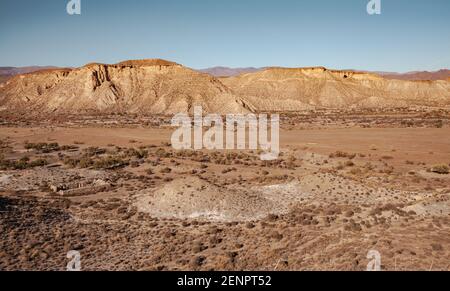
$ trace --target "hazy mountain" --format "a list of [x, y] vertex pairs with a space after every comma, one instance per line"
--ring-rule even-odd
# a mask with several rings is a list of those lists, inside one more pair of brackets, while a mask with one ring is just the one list
[[445, 80], [449, 78], [450, 78], [450, 70], [446, 69], [443, 69], [438, 71], [432, 72], [425, 71], [419, 72], [397, 73], [389, 73], [383, 72], [379, 74], [383, 76], [384, 77], [389, 79], [408, 80]]
[[29, 67], [0, 67], [0, 82], [5, 81], [11, 77], [16, 75], [30, 73], [42, 70], [53, 69], [57, 67], [45, 66], [31, 66]]

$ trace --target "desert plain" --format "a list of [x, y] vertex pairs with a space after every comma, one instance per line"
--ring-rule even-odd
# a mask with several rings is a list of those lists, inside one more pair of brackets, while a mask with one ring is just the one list
[[369, 261], [367, 255], [370, 250], [379, 251], [383, 270], [448, 270], [450, 238], [450, 177], [448, 169], [450, 162], [450, 142], [449, 111], [419, 111], [410, 112], [356, 112], [291, 114], [282, 120], [280, 133], [281, 155], [277, 161], [260, 161], [257, 151], [175, 151], [170, 144], [171, 129], [168, 118], [157, 119], [158, 127], [152, 121], [153, 117], [89, 116], [81, 122], [68, 117], [38, 122], [4, 121], [1, 127], [0, 217], [1, 223], [0, 270], [65, 270], [68, 260], [66, 256], [70, 250], [80, 251], [83, 270], [365, 270]]
[[[91, 64], [78, 69], [50, 70], [16, 76], [0, 84], [0, 270], [65, 270], [70, 260], [66, 255], [71, 251], [79, 252], [83, 270], [365, 270], [372, 259], [368, 255], [373, 250], [380, 254], [381, 270], [450, 270], [450, 84], [449, 80], [427, 81], [390, 80], [374, 75], [317, 68], [295, 69], [272, 68], [235, 77], [218, 78], [161, 60], [126, 62], [114, 65]], [[272, 161], [261, 161], [259, 150], [175, 150], [171, 144], [171, 117], [178, 112], [191, 112], [193, 105], [201, 105], [210, 114], [274, 112], [280, 115], [280, 157]]]

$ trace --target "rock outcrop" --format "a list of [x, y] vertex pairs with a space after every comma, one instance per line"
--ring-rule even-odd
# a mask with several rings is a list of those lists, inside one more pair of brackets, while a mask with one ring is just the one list
[[319, 108], [348, 108], [426, 106], [450, 106], [450, 84], [449, 80], [427, 81], [410, 81], [386, 79], [378, 75], [351, 71], [334, 71], [322, 67], [304, 68], [267, 68], [261, 71], [243, 74], [234, 77], [220, 78], [192, 70], [176, 63], [158, 59], [128, 61], [112, 65], [93, 63], [77, 69], [52, 69], [16, 76], [0, 84], [0, 111], [36, 113], [81, 113], [88, 112], [111, 113], [136, 113], [170, 115], [182, 112], [192, 112], [193, 106], [202, 106], [205, 113], [242, 113], [252, 111], [298, 111]]
[[91, 111], [100, 112], [113, 112], [159, 114], [172, 114], [182, 112], [190, 112], [195, 105], [202, 105], [205, 112], [224, 113], [237, 113], [246, 111], [238, 98], [216, 78], [192, 70], [172, 62], [161, 60], [139, 60], [110, 65], [93, 63], [77, 69], [49, 70], [17, 76], [0, 85], [0, 107], [4, 109], [25, 109], [30, 111], [51, 112], [69, 112], [78, 113]]
[[318, 108], [380, 107], [429, 106], [450, 106], [450, 81], [407, 81], [386, 79], [375, 74], [361, 73], [350, 71], [340, 71], [330, 70], [320, 67], [296, 69], [282, 68], [269, 68], [261, 72], [251, 73], [229, 78], [221, 78], [222, 82], [243, 98], [248, 105], [262, 111], [291, 111]]

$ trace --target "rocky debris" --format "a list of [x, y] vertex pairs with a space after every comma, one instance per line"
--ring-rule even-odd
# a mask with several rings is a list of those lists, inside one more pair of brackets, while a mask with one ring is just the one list
[[13, 175], [0, 175], [0, 186], [7, 185], [9, 183], [10, 183], [12, 176]]
[[234, 189], [223, 187], [219, 187], [195, 177], [189, 177], [171, 181], [150, 194], [148, 190], [140, 191], [136, 204], [140, 212], [148, 213], [153, 216], [163, 218], [189, 218], [193, 219], [198, 218], [216, 221], [244, 221], [262, 218], [275, 208], [275, 203], [267, 199], [255, 192], [250, 192], [243, 188]]
[[91, 182], [80, 182], [68, 184], [50, 185], [50, 189], [55, 193], [62, 196], [66, 197], [75, 196], [79, 196], [95, 194], [101, 192], [109, 191], [113, 186], [109, 183], [99, 179], [96, 179]]

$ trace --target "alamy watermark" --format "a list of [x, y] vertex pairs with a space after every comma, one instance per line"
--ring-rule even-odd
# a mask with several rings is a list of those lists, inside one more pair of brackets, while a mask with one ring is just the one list
[[[69, 15], [81, 15], [81, 0], [69, 0], [68, 4], [67, 2], [66, 10]], [[371, 15], [380, 15], [381, 13], [381, 0], [370, 0], [366, 8], [368, 14]]]
[[381, 271], [381, 254], [376, 250], [370, 250], [367, 255], [367, 259], [369, 259], [370, 260], [367, 266], [367, 271]]
[[68, 271], [81, 271], [81, 255], [79, 251], [72, 250], [67, 253], [67, 259], [71, 260], [67, 263], [66, 269]]
[[[172, 127], [179, 127], [172, 135], [171, 142], [174, 149], [181, 150], [199, 150], [203, 149], [212, 150], [246, 150], [261, 150], [263, 154], [259, 155], [262, 160], [274, 160], [278, 158], [280, 152], [279, 147], [279, 133], [280, 119], [278, 114], [272, 114], [270, 120], [270, 140], [268, 139], [269, 123], [267, 114], [246, 114], [227, 114], [225, 122], [219, 114], [210, 114], [204, 117], [202, 107], [195, 107], [193, 119], [187, 113], [182, 113], [175, 115], [172, 119]], [[204, 128], [209, 128], [205, 132]]]
[[71, 0], [67, 3], [66, 10], [69, 15], [81, 15], [81, 0]]
[[366, 7], [368, 15], [380, 15], [381, 13], [381, 0], [370, 0]]

